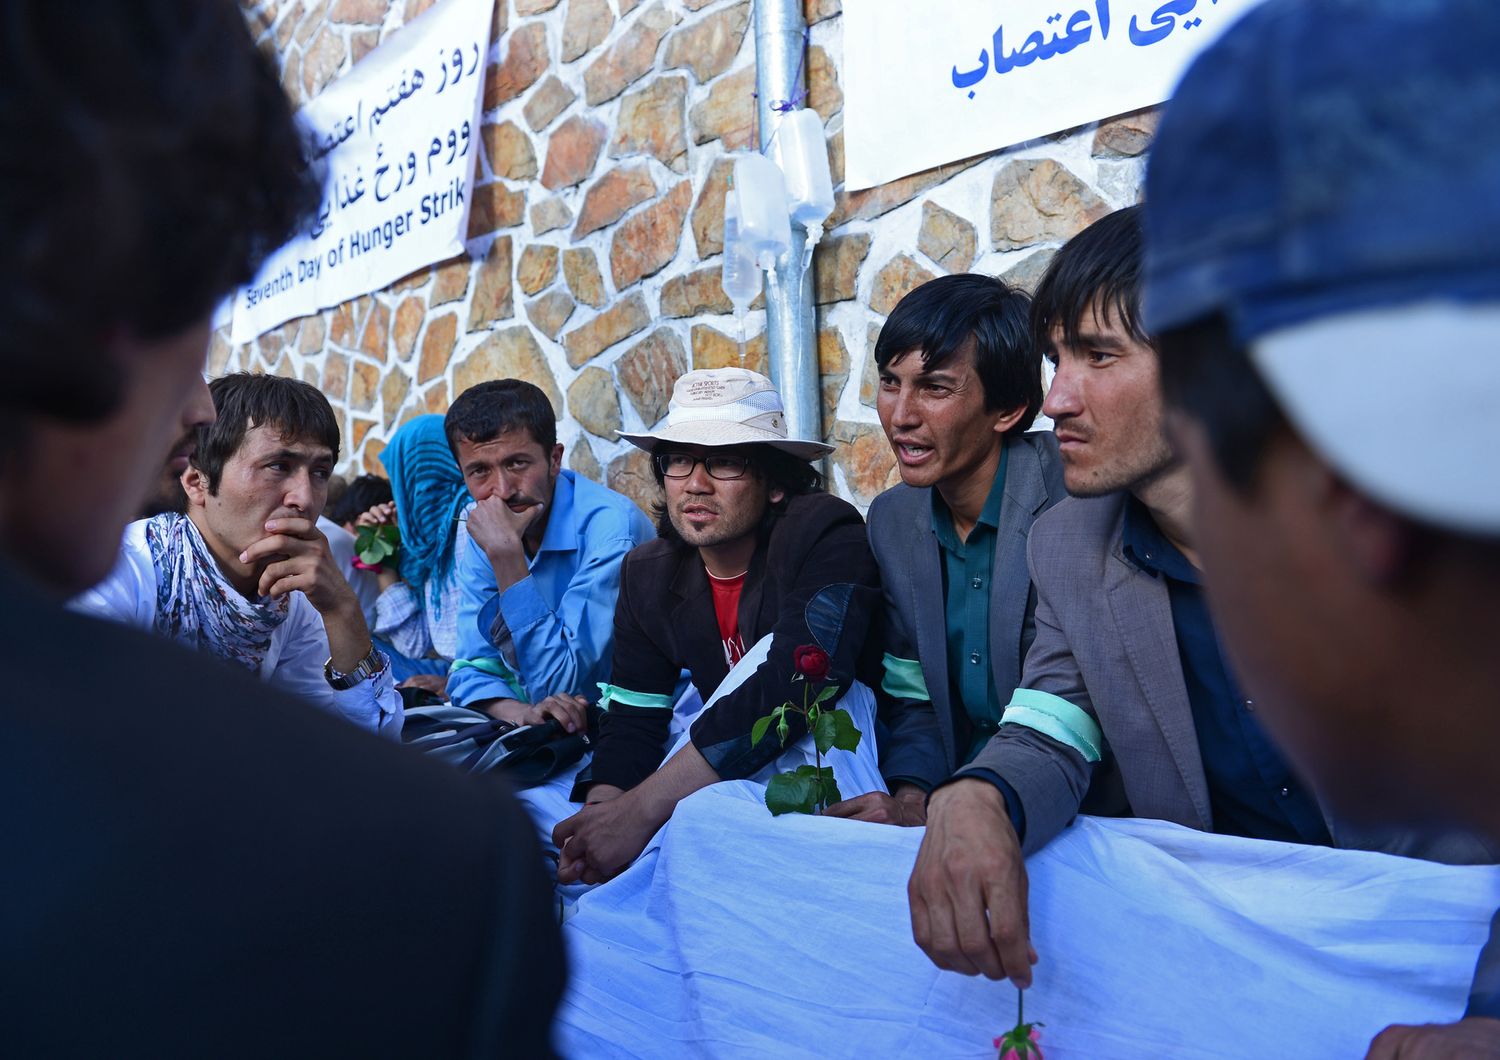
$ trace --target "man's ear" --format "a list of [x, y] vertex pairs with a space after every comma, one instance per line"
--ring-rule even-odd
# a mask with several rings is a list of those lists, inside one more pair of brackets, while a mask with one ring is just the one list
[[1027, 406], [1023, 404], [1001, 414], [994, 424], [993, 429], [995, 433], [1003, 435], [1015, 426], [1026, 412]]
[[1273, 443], [1277, 458], [1290, 465], [1298, 489], [1287, 501], [1304, 503], [1318, 526], [1328, 535], [1328, 554], [1342, 556], [1359, 580], [1370, 586], [1388, 587], [1404, 576], [1414, 558], [1417, 538], [1411, 523], [1354, 487], [1298, 439], [1285, 436]]
[[1330, 475], [1328, 494], [1328, 509], [1340, 539], [1339, 545], [1364, 581], [1377, 586], [1389, 586], [1401, 579], [1415, 556], [1416, 538], [1413, 528], [1407, 520], [1367, 497], [1336, 476]]
[[559, 475], [562, 468], [562, 461], [564, 453], [564, 446], [560, 443], [556, 443], [553, 447], [550, 458], [549, 465], [549, 472], [551, 477], [555, 478]]
[[207, 474], [196, 466], [190, 465], [181, 475], [181, 484], [187, 496], [190, 507], [204, 507], [209, 494]]
[[779, 487], [772, 487], [768, 493], [768, 502], [773, 505], [780, 504], [786, 497], [785, 491]]

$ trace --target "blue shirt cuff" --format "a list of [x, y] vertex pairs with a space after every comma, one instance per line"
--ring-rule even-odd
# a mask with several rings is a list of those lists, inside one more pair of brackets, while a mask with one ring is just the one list
[[[531, 575], [509, 587], [498, 599], [498, 608], [505, 618], [513, 637], [517, 631], [528, 628], [549, 615], [551, 610], [539, 592]], [[486, 626], [483, 631], [487, 637], [490, 631]]]
[[1006, 780], [992, 770], [981, 767], [968, 767], [962, 773], [952, 776], [939, 787], [963, 779], [977, 779], [987, 781], [999, 789], [1005, 802], [1007, 812], [1016, 834], [1018, 842], [1024, 844], [1025, 832], [1025, 820], [1024, 809], [1016, 791]]

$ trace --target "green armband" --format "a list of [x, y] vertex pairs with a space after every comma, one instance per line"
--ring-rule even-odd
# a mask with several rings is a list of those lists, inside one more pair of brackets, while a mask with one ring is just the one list
[[1030, 728], [1072, 748], [1091, 764], [1101, 760], [1102, 732], [1097, 723], [1087, 712], [1059, 696], [1031, 689], [1017, 689], [1003, 713], [1000, 725], [1015, 724]]
[[881, 684], [882, 689], [895, 698], [930, 701], [930, 697], [920, 663], [915, 660], [900, 658], [886, 652], [883, 656], [884, 675]]
[[597, 686], [601, 694], [598, 706], [607, 711], [612, 701], [634, 707], [672, 710], [674, 706], [673, 697], [663, 694], [641, 693], [600, 681]]
[[456, 659], [450, 664], [449, 675], [471, 667], [504, 681], [522, 699], [529, 699], [528, 694], [520, 675], [513, 670], [504, 660], [498, 657], [483, 657], [474, 659]]

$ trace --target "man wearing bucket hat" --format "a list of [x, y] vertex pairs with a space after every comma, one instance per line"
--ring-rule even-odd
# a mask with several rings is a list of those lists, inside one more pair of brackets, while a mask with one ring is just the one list
[[[1344, 815], [1382, 822], [1458, 823], [1499, 838], [1500, 655], [1493, 645], [1500, 612], [1500, 132], [1493, 115], [1500, 102], [1500, 11], [1490, 1], [1272, 0], [1246, 17], [1192, 66], [1166, 113], [1148, 171], [1146, 321], [1161, 337], [1163, 384], [1194, 485], [1197, 534], [1212, 603], [1235, 665], [1288, 753]], [[1371, 1057], [1500, 1056], [1500, 1001], [1500, 986], [1482, 961], [1465, 1019], [1448, 1026], [1391, 1027], [1375, 1039]], [[1441, 422], [1440, 448], [1418, 440], [1408, 425]]]
[[[631, 551], [624, 561], [615, 618], [612, 683], [601, 686], [605, 716], [590, 773], [578, 783], [590, 804], [557, 826], [553, 837], [562, 852], [558, 880], [600, 882], [627, 867], [684, 796], [717, 780], [749, 777], [782, 753], [776, 738], [751, 743], [752, 724], [791, 696], [795, 649], [818, 644], [828, 655], [826, 675], [811, 686], [837, 685], [841, 697], [852, 683], [878, 590], [876, 568], [858, 510], [821, 490], [821, 477], [811, 462], [832, 451], [829, 445], [788, 438], [781, 397], [767, 378], [749, 370], [728, 368], [689, 372], [676, 381], [665, 426], [654, 432], [622, 435], [651, 454], [654, 475], [664, 494], [656, 510], [661, 537]], [[769, 635], [766, 660], [730, 692], [704, 710], [690, 728], [691, 741], [662, 766], [679, 674], [686, 669], [706, 702], [749, 648]], [[817, 628], [809, 626], [809, 602], [819, 597]], [[803, 735], [793, 718], [791, 740]]]

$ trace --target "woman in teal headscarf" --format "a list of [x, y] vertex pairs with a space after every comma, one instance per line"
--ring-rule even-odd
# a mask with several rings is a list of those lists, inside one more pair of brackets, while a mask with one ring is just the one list
[[399, 575], [388, 569], [380, 574], [382, 592], [377, 603], [374, 633], [395, 649], [409, 668], [393, 659], [399, 680], [403, 668], [410, 674], [446, 674], [457, 646], [456, 621], [460, 592], [455, 574], [459, 552], [473, 546], [458, 519], [471, 500], [446, 438], [442, 416], [434, 414], [415, 417], [395, 433], [381, 456], [392, 486], [392, 506], [378, 506], [360, 519], [361, 523], [395, 521], [400, 529]]

